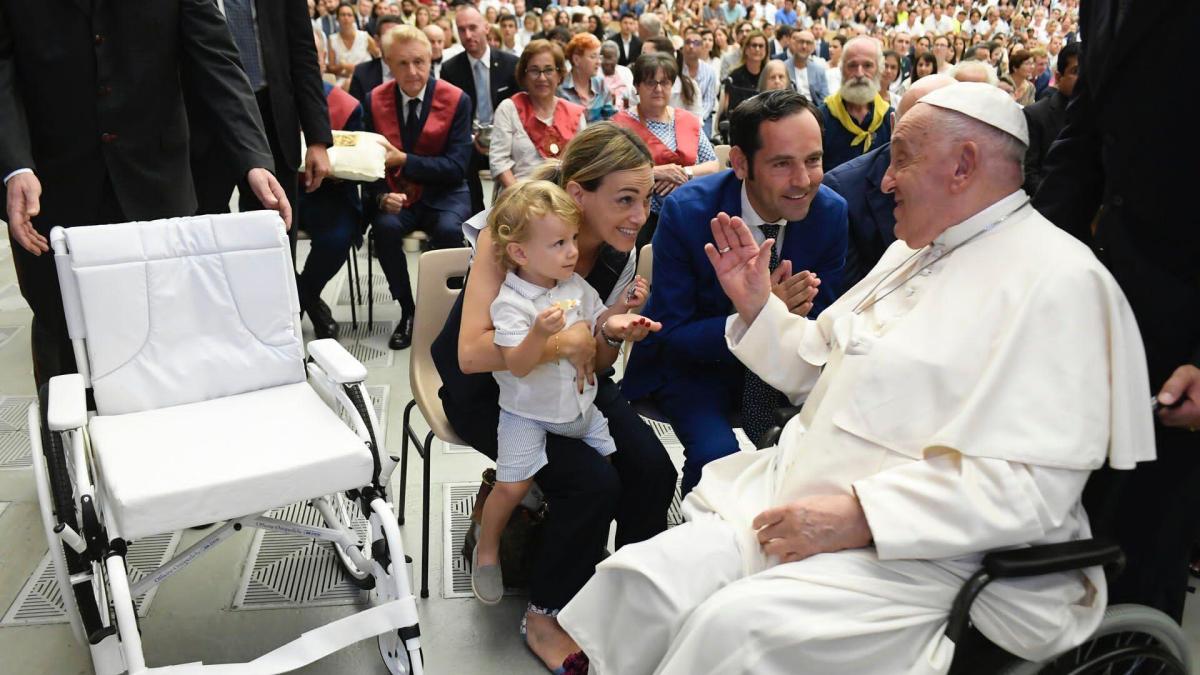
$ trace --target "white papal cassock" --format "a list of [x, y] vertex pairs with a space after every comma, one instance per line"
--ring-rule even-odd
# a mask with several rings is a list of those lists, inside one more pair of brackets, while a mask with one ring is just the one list
[[[1086, 247], [1039, 216], [1021, 190], [946, 231], [918, 254], [897, 241], [869, 276], [813, 321], [796, 317], [773, 295], [751, 325], [731, 316], [725, 336], [740, 361], [805, 409], [785, 427], [777, 448], [740, 453], [709, 464], [683, 507], [689, 521], [647, 542], [626, 546], [599, 566], [594, 577], [558, 617], [602, 675], [733, 673], [941, 673], [947, 671], [954, 646], [942, 636], [952, 598], [989, 550], [1086, 538], [1091, 532], [1079, 498], [1089, 473], [1107, 460], [1119, 469], [1153, 458], [1153, 433], [1143, 347], [1132, 313], [1114, 280]], [[971, 608], [972, 620], [987, 637], [1018, 656], [1040, 660], [1079, 643], [1097, 627], [1107, 600], [1103, 570], [992, 582]], [[805, 495], [857, 493], [873, 535], [873, 546], [782, 564], [763, 555], [750, 524], [757, 513]]]

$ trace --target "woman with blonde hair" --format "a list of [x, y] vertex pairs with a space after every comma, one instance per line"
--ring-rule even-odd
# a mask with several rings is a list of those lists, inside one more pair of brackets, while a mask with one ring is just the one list
[[[609, 358], [597, 362], [595, 336], [585, 324], [577, 324], [554, 334], [543, 351], [540, 364], [563, 359], [576, 366], [578, 381], [595, 381], [598, 387], [595, 404], [607, 419], [617, 450], [610, 463], [580, 441], [549, 434], [545, 448], [549, 463], [534, 476], [549, 504], [541, 541], [533, 553], [528, 605], [523, 621], [525, 641], [551, 672], [562, 667], [566, 658], [580, 649], [558, 624], [556, 615], [591, 576], [604, 553], [611, 523], [616, 520], [616, 547], [645, 540], [666, 529], [666, 514], [675, 489], [677, 472], [657, 436], [634, 411], [611, 378]], [[646, 204], [653, 184], [651, 152], [633, 132], [603, 121], [578, 133], [558, 160], [541, 166], [532, 177], [550, 180], [564, 189], [582, 211], [575, 269], [611, 307], [623, 301], [636, 284], [634, 245], [647, 214]], [[497, 456], [498, 388], [491, 373], [506, 369], [489, 313], [506, 275], [493, 254], [484, 211], [464, 223], [464, 234], [474, 250], [486, 252], [473, 258], [465, 285], [430, 353], [444, 382], [440, 393], [450, 425], [467, 444], [494, 460]]]

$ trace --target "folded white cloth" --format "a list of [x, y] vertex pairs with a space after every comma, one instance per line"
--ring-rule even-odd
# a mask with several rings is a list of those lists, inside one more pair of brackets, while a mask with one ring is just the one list
[[[331, 166], [331, 177], [351, 181], [372, 182], [384, 178], [386, 151], [380, 142], [385, 140], [383, 136], [372, 132], [355, 132], [334, 130], [332, 133], [334, 142], [332, 147], [328, 148], [328, 154]], [[305, 154], [307, 146], [302, 144]]]

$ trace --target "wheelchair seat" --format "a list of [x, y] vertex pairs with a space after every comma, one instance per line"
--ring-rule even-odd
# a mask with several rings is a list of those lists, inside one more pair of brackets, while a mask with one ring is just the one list
[[93, 450], [110, 497], [111, 514], [125, 537], [132, 539], [269, 510], [277, 506], [358, 487], [370, 483], [374, 461], [367, 447], [305, 382], [195, 403], [120, 415], [93, 417], [89, 426]]

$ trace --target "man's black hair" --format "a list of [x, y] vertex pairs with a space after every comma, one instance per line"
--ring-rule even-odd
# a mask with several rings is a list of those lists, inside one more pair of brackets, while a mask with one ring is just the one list
[[1078, 62], [1081, 49], [1081, 43], [1077, 42], [1073, 42], [1063, 46], [1059, 53], [1056, 65], [1057, 72], [1060, 76], [1065, 74], [1066, 70], [1070, 67], [1069, 61], [1074, 60]]
[[748, 162], [748, 178], [753, 179], [753, 163], [755, 154], [761, 149], [761, 141], [760, 126], [765, 121], [776, 121], [789, 116], [808, 112], [816, 119], [823, 135], [823, 126], [820, 114], [813, 104], [803, 95], [791, 89], [784, 89], [760, 93], [744, 101], [735, 108], [730, 117], [730, 145], [740, 148]]

